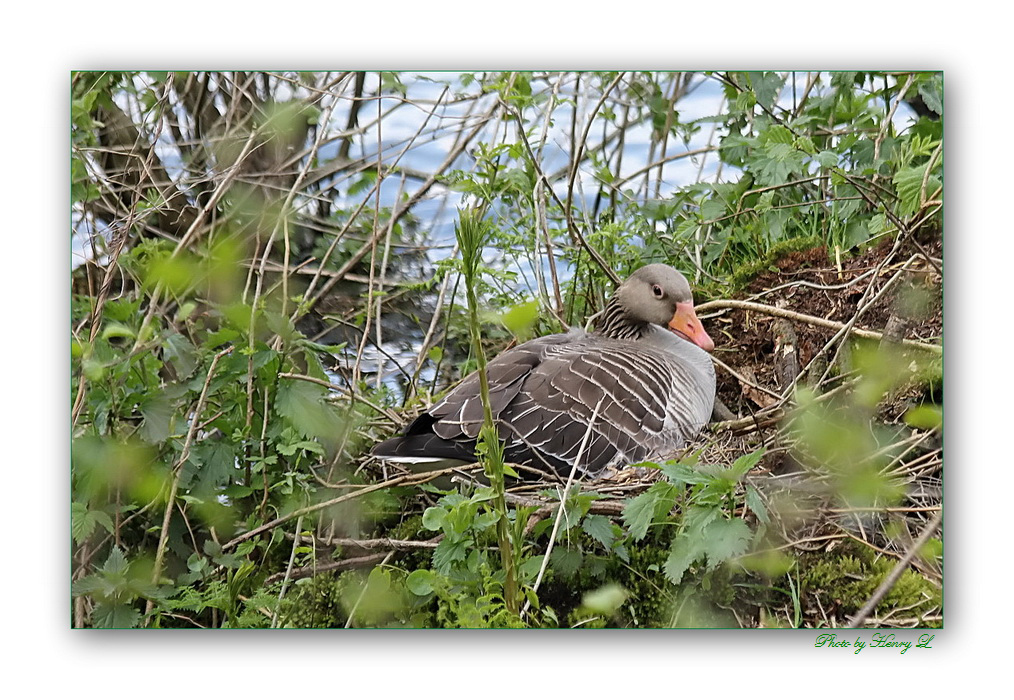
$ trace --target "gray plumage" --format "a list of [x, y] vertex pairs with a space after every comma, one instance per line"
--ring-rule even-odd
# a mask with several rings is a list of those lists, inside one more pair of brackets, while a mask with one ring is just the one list
[[[596, 408], [600, 407], [577, 468], [592, 474], [661, 456], [682, 446], [699, 432], [711, 415], [715, 394], [715, 373], [708, 351], [714, 346], [693, 313], [689, 286], [681, 274], [666, 265], [649, 265], [638, 270], [618, 289], [605, 308], [595, 333], [577, 329], [532, 340], [500, 354], [487, 365], [491, 407], [508, 461], [566, 474], [574, 463]], [[380, 443], [373, 451], [376, 456], [394, 461], [421, 462], [441, 460], [474, 461], [475, 444], [483, 419], [478, 376], [475, 372], [411, 425], [404, 436]]]

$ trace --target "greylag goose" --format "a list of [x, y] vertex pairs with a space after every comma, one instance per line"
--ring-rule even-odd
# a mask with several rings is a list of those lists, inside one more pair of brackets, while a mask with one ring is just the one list
[[[505, 461], [568, 475], [593, 417], [597, 413], [577, 469], [592, 475], [668, 454], [694, 437], [711, 417], [715, 395], [715, 372], [709, 353], [715, 346], [695, 314], [690, 287], [683, 275], [665, 264], [650, 264], [635, 271], [612, 295], [591, 334], [577, 328], [525, 342], [497, 356], [487, 366], [492, 413], [505, 447]], [[475, 372], [409, 426], [404, 435], [381, 442], [371, 452], [380, 459], [432, 468], [475, 461], [476, 441], [483, 419], [478, 376]]]

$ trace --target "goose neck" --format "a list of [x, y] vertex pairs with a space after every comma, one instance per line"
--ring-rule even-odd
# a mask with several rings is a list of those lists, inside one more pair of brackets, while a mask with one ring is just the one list
[[647, 324], [631, 318], [628, 312], [615, 294], [607, 303], [605, 308], [596, 325], [595, 330], [602, 335], [616, 339], [640, 339], [647, 329]]

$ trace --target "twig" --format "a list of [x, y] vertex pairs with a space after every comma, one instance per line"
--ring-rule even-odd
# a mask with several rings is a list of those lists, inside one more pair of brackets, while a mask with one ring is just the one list
[[429, 540], [403, 540], [387, 538], [361, 539], [335, 537], [327, 538], [317, 538], [319, 543], [326, 546], [337, 546], [363, 550], [378, 549], [387, 549], [399, 551], [410, 551], [420, 549], [435, 549], [444, 538], [442, 533]]
[[[561, 522], [566, 503], [569, 498], [569, 491], [578, 465], [585, 451], [602, 403], [606, 397], [602, 396], [597, 403], [589, 422], [561, 495], [557, 514], [546, 551], [532, 591], [537, 591], [546, 570]], [[522, 609], [522, 614], [526, 613], [530, 604], [529, 598]]]
[[[737, 300], [729, 300], [723, 299], [702, 303], [695, 308], [698, 313], [718, 309], [739, 309], [752, 311], [770, 316], [784, 318], [812, 325], [837, 331], [847, 328], [847, 324], [767, 305]], [[938, 354], [942, 353], [942, 346], [905, 339], [900, 342], [906, 346], [924, 350]], [[875, 340], [882, 340], [884, 333], [852, 327], [850, 333], [859, 337]]]
[[[292, 569], [290, 580], [297, 580], [323, 573], [334, 571], [340, 571], [363, 567], [372, 566], [384, 560], [391, 553], [388, 552], [341, 560], [321, 564], [317, 563], [304, 567]], [[267, 577], [264, 582], [266, 586], [283, 579], [285, 572], [280, 572]]]
[[358, 498], [372, 492], [400, 485], [414, 485], [427, 482], [449, 473], [475, 469], [478, 465], [465, 465], [467, 466], [454, 467], [428, 472], [423, 475], [407, 474], [362, 488], [354, 492], [310, 506], [302, 508], [275, 519], [236, 537], [222, 546], [222, 550], [226, 551], [243, 542], [275, 528], [291, 519], [319, 511], [344, 502]]
[[[225, 355], [234, 351], [231, 346], [215, 355], [212, 361], [193, 416], [180, 456], [173, 469], [173, 478], [167, 500], [158, 542], [152, 576], [152, 584], [157, 585], [160, 579], [164, 555], [168, 537], [169, 523], [175, 500], [183, 465], [189, 457], [191, 445], [205, 404], [209, 387], [219, 360]], [[149, 598], [146, 605], [145, 615], [150, 614], [155, 602]]]
[[297, 520], [292, 546], [290, 552], [290, 556], [278, 597], [276, 608], [272, 616], [270, 628], [277, 628], [278, 616], [284, 596], [288, 586], [293, 569], [295, 555], [300, 543], [300, 537], [302, 526], [302, 515]]

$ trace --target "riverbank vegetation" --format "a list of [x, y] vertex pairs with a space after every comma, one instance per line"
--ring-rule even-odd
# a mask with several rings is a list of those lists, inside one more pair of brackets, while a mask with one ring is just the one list
[[[943, 86], [941, 73], [714, 72], [459, 73], [77, 72], [71, 82], [72, 293], [71, 298], [71, 624], [76, 627], [739, 627], [942, 626], [943, 320]], [[719, 399], [714, 421], [696, 443], [664, 460], [605, 480], [557, 483], [497, 465], [491, 487], [476, 467], [416, 475], [368, 458], [369, 447], [403, 427], [458, 380], [512, 343], [586, 322], [622, 278], [649, 262], [668, 262], [692, 280], [700, 317], [714, 340]], [[479, 234], [462, 255], [461, 232]]]

